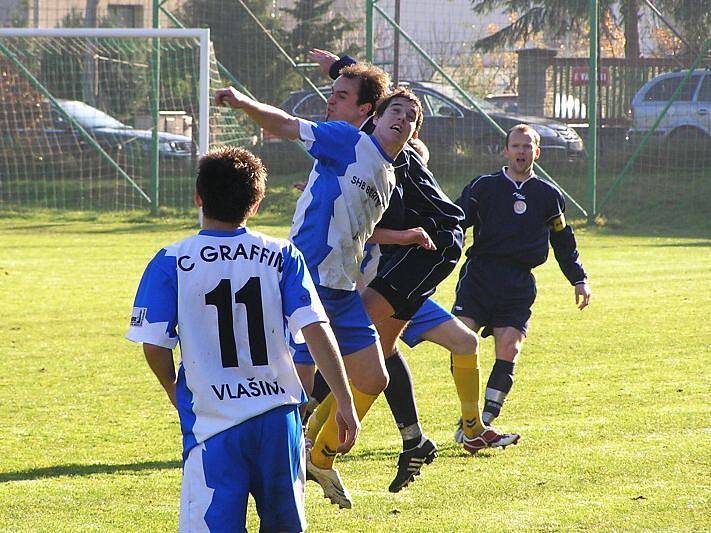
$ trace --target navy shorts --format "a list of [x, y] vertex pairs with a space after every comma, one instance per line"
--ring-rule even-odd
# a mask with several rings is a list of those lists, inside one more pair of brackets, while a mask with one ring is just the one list
[[472, 318], [480, 327], [486, 328], [482, 336], [490, 335], [492, 328], [505, 327], [513, 327], [526, 334], [531, 314], [531, 309], [537, 294], [534, 276], [529, 269], [498, 260], [476, 258], [467, 260], [461, 269], [456, 291], [456, 297], [452, 312], [456, 316]]
[[[461, 230], [458, 226], [453, 232], [452, 242], [433, 251], [428, 251], [416, 246], [380, 248], [382, 252], [376, 277], [370, 282], [369, 287], [381, 294], [395, 310], [393, 317], [400, 320], [410, 320], [427, 299], [435, 292], [436, 288], [454, 269], [461, 255]], [[394, 248], [394, 252], [388, 253], [390, 248]]]
[[[347, 356], [377, 342], [378, 338], [377, 332], [366, 311], [360, 296], [356, 291], [338, 290], [317, 285], [316, 289], [334, 332], [341, 354]], [[292, 340], [290, 344], [293, 351], [293, 361], [297, 364], [313, 365], [314, 361], [309, 352], [306, 343], [296, 343]]]
[[284, 405], [265, 412], [217, 434], [191, 449], [184, 463], [179, 526], [179, 532], [210, 531], [245, 531], [248, 496], [253, 495], [263, 531], [303, 531], [306, 527], [304, 506], [305, 462], [302, 427], [297, 405]]

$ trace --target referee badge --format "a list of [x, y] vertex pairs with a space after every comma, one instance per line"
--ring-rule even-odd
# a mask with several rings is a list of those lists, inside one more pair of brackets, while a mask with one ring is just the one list
[[522, 200], [516, 200], [513, 205], [513, 209], [514, 213], [520, 215], [526, 212], [527, 208], [527, 204]]

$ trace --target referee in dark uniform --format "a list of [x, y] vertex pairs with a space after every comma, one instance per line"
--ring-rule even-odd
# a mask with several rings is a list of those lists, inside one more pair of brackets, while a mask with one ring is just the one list
[[525, 338], [536, 293], [535, 279], [531, 270], [546, 261], [550, 243], [562, 272], [574, 288], [576, 306], [582, 309], [588, 305], [591, 295], [586, 273], [580, 261], [573, 229], [566, 224], [564, 199], [560, 189], [534, 175], [533, 164], [540, 154], [540, 137], [532, 127], [520, 123], [507, 133], [504, 155], [507, 164], [499, 172], [478, 177], [466, 186], [456, 202], [465, 213], [463, 228], [473, 227], [474, 241], [465, 254], [467, 258], [460, 272], [453, 313], [475, 331], [483, 327], [482, 337], [494, 335], [496, 359], [486, 387], [483, 421], [487, 426], [497, 417], [513, 384], [514, 367]]

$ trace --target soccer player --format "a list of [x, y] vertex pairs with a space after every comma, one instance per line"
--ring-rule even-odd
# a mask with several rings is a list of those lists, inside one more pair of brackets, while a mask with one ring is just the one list
[[[266, 172], [260, 160], [244, 149], [225, 147], [208, 152], [199, 162], [195, 201], [203, 210], [203, 228], [198, 234], [161, 249], [145, 269], [137, 292], [127, 339], [142, 343], [147, 362], [179, 414], [183, 439], [183, 476], [179, 531], [244, 531], [248, 494], [253, 494], [263, 531], [303, 531], [306, 526], [304, 511], [304, 450], [298, 406], [305, 398], [288, 346], [286, 326], [293, 335], [303, 336], [335, 392], [341, 445], [338, 449], [344, 452], [352, 448], [360, 427], [334, 337], [301, 253], [288, 241], [275, 239], [248, 229], [245, 224], [254, 215], [265, 192]], [[182, 360], [176, 377], [172, 349], [180, 342]]]
[[[422, 121], [422, 107], [417, 98], [408, 91], [396, 91], [388, 95], [379, 105], [375, 113], [373, 134], [369, 136], [346, 122], [314, 123], [293, 117], [281, 110], [255, 101], [232, 88], [217, 91], [216, 101], [243, 110], [260, 126], [279, 137], [302, 141], [316, 162], [305, 190], [298, 201], [290, 238], [303, 253], [337, 338], [352, 387], [355, 406], [361, 420], [387, 384], [388, 378], [376, 331], [356, 290], [356, 281], [365, 243], [386, 208], [395, 185], [393, 162]], [[321, 485], [327, 498], [342, 507], [350, 508], [353, 504], [333, 464], [338, 451], [338, 429], [330, 414], [307, 457], [307, 472]]]
[[463, 442], [465, 449], [471, 447], [479, 425], [488, 425], [497, 417], [513, 384], [514, 368], [525, 338], [536, 293], [535, 279], [531, 271], [547, 259], [550, 241], [556, 259], [564, 275], [574, 287], [576, 305], [583, 310], [589, 303], [592, 294], [580, 259], [573, 231], [565, 222], [565, 207], [563, 195], [555, 186], [537, 177], [533, 170], [534, 161], [540, 156], [540, 136], [529, 125], [519, 124], [510, 129], [506, 137], [503, 155], [508, 164], [494, 174], [479, 176], [466, 186], [456, 201], [465, 213], [463, 228], [473, 227], [474, 239], [466, 254], [467, 258], [460, 272], [453, 313], [475, 332], [484, 327], [482, 336], [494, 335], [496, 360], [487, 383], [482, 421], [472, 421], [464, 417]]
[[[390, 379], [385, 395], [403, 439], [403, 451], [398, 458], [398, 470], [388, 490], [396, 493], [415, 479], [424, 464], [432, 463], [437, 453], [436, 443], [423, 435], [417, 411], [411, 375], [405, 359], [396, 347], [397, 339], [410, 318], [417, 323], [408, 333], [414, 344], [428, 335], [453, 353], [455, 358], [465, 361], [476, 360], [478, 349], [477, 336], [439, 305], [429, 300], [437, 285], [452, 271], [461, 253], [462, 233], [459, 223], [463, 213], [443, 192], [426, 166], [426, 148], [421, 141], [413, 140], [394, 162], [398, 184], [388, 208], [370, 240], [381, 245], [371, 247], [366, 257], [369, 263], [365, 268], [368, 285], [363, 291], [364, 302], [378, 329]], [[467, 414], [478, 412], [478, 376], [469, 365], [455, 373], [463, 378], [456, 381], [458, 395]], [[313, 49], [308, 58], [319, 63], [322, 71], [333, 78], [356, 61], [348, 56], [340, 58], [330, 52]], [[502, 435], [492, 429], [481, 429], [483, 446], [504, 446], [517, 441], [518, 435]], [[312, 437], [323, 418], [323, 412], [314, 418], [308, 432]], [[314, 400], [324, 400], [324, 389], [321, 382]], [[472, 391], [475, 379], [477, 404], [473, 404]], [[370, 125], [366, 123], [361, 129], [368, 131]]]

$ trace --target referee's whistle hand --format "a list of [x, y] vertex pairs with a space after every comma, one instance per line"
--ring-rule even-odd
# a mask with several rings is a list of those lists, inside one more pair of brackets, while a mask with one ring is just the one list
[[591, 291], [590, 286], [586, 283], [579, 283], [575, 285], [575, 302], [577, 306], [580, 310], [584, 309], [589, 304], [591, 296]]

